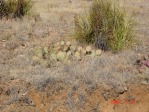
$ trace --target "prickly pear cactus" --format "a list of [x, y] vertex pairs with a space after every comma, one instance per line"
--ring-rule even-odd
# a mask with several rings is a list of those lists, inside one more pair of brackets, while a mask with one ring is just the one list
[[90, 54], [92, 50], [91, 46], [87, 46], [86, 49], [86, 53], [89, 54]]
[[99, 56], [101, 55], [102, 51], [100, 50], [96, 50], [96, 55]]
[[63, 49], [64, 52], [68, 52], [69, 51], [69, 47], [68, 46], [64, 46]]
[[32, 59], [32, 65], [35, 65], [40, 64], [40, 58], [36, 56], [33, 56]]
[[33, 55], [32, 60], [34, 64], [39, 64], [43, 66], [48, 67], [55, 65], [56, 65], [57, 67], [58, 63], [64, 62], [62, 63], [68, 62], [66, 63], [72, 62], [73, 59], [80, 61], [85, 57], [88, 56], [86, 57], [91, 57], [100, 56], [102, 52], [103, 51], [99, 49], [97, 50], [94, 49], [90, 46], [85, 47], [79, 46], [75, 45], [77, 44], [73, 44], [69, 41], [65, 42], [66, 41], [59, 41], [61, 42], [54, 43], [49, 46], [33, 48], [31, 49], [32, 55], [31, 53], [32, 57]]
[[38, 58], [43, 58], [44, 54], [42, 47], [38, 47], [35, 51], [36, 56], [40, 57]]
[[67, 41], [66, 44], [67, 46], [71, 46], [71, 42], [69, 41]]
[[61, 41], [61, 45], [64, 46], [65, 45], [65, 41]]
[[73, 52], [69, 51], [66, 53], [66, 59], [67, 61], [71, 59], [72, 53]]
[[74, 53], [77, 49], [78, 48], [74, 45], [73, 44], [70, 48], [71, 52]]
[[61, 46], [57, 46], [53, 49], [56, 51], [57, 51], [61, 50]]
[[90, 55], [91, 57], [95, 57], [96, 55], [96, 54], [95, 50], [92, 50]]
[[83, 49], [80, 45], [77, 49], [79, 52]]
[[41, 59], [40, 64], [45, 67], [50, 67], [50, 63], [46, 60], [42, 60]]
[[57, 42], [54, 46], [56, 47], [60, 45], [60, 42]]
[[76, 58], [76, 59], [80, 61], [81, 60], [81, 56], [80, 52], [76, 51], [74, 55]]
[[49, 52], [49, 48], [48, 47], [44, 47], [44, 49], [43, 49], [45, 54], [48, 54]]
[[83, 55], [86, 55], [86, 50], [84, 49], [82, 49], [81, 52]]
[[61, 51], [57, 53], [57, 60], [60, 61], [64, 61], [66, 58], [66, 52], [61, 52]]
[[57, 56], [55, 52], [53, 52], [52, 54], [51, 52], [50, 58], [53, 60], [57, 60]]

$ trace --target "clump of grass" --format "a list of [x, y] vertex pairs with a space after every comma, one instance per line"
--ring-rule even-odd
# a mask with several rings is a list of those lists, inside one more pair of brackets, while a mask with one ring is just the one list
[[8, 15], [8, 10], [6, 2], [4, 0], [0, 0], [0, 17], [1, 19], [6, 16]]
[[19, 18], [23, 17], [23, 16], [27, 15], [32, 6], [32, 4], [30, 0], [10, 0], [4, 1], [6, 0], [1, 0], [0, 2], [3, 2], [1, 3], [0, 4], [0, 6], [2, 6], [0, 9], [0, 15], [4, 15], [0, 17], [3, 18], [1, 17], [6, 17], [10, 16], [14, 18], [18, 17]]
[[32, 6], [31, 1], [29, 0], [18, 0], [16, 6], [15, 4], [14, 17], [21, 17], [27, 15]]
[[7, 4], [8, 8], [8, 12], [9, 14], [13, 14], [15, 12], [17, 4], [17, 1], [15, 0], [8, 0], [6, 4]]
[[75, 17], [75, 36], [78, 41], [83, 42], [90, 44], [90, 43], [94, 44], [97, 48], [100, 48], [104, 50], [108, 50], [119, 51], [124, 49], [132, 45], [133, 41], [133, 26], [132, 21], [128, 16], [125, 11], [124, 8], [121, 8], [118, 1], [117, 0], [113, 0], [115, 1], [113, 3], [112, 0], [94, 0], [92, 5], [89, 11], [84, 17], [80, 16]]

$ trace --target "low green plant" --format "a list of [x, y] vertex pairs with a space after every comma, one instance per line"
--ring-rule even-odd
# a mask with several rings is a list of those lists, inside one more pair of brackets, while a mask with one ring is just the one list
[[94, 0], [92, 5], [89, 11], [84, 17], [80, 16], [76, 16], [75, 19], [75, 38], [81, 42], [84, 42], [90, 44], [90, 43], [94, 44], [97, 48], [100, 48], [104, 50], [108, 50], [119, 51], [124, 49], [132, 45], [133, 41], [133, 23], [131, 19], [129, 18], [124, 9], [120, 7], [119, 2], [118, 0], [114, 0], [114, 2], [111, 0]]
[[31, 8], [32, 8], [32, 4], [31, 0], [24, 0], [23, 3], [23, 11], [24, 15], [27, 15]]

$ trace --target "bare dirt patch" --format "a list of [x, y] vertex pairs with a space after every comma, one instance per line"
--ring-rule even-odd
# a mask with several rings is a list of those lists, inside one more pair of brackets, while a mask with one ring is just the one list
[[149, 88], [145, 86], [131, 85], [127, 90], [122, 93], [119, 93], [115, 92], [116, 88], [113, 88], [109, 89], [106, 85], [105, 87], [101, 86], [98, 86], [93, 84], [81, 83], [77, 85], [72, 85], [68, 83], [65, 83], [61, 81], [54, 81], [47, 83], [46, 87], [42, 87], [42, 90], [31, 85], [18, 80], [19, 81], [9, 81], [11, 82], [4, 85], [1, 85], [1, 97], [0, 101], [1, 103], [0, 108], [1, 112], [20, 112], [18, 111], [25, 112], [29, 112], [27, 111], [34, 112], [38, 111], [41, 112], [69, 112], [73, 111], [86, 112], [113, 112], [117, 111], [128, 112], [140, 112], [138, 111], [144, 112], [148, 112], [149, 108], [148, 106], [149, 104], [148, 99], [149, 101]]

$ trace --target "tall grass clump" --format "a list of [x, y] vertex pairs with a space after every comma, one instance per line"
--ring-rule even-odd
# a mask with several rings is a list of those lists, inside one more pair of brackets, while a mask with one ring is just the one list
[[119, 51], [131, 46], [133, 42], [133, 23], [126, 13], [124, 8], [121, 8], [118, 0], [113, 0], [115, 1], [109, 0], [94, 0], [92, 5], [88, 13], [84, 16], [76, 16], [75, 19], [75, 38], [81, 42], [90, 44], [94, 44], [96, 47], [104, 50], [108, 50]]
[[1, 19], [6, 16], [8, 15], [8, 10], [6, 2], [4, 0], [0, 0], [0, 17]]
[[3, 17], [7, 17], [8, 19], [9, 16], [15, 18], [17, 17], [20, 18], [28, 14], [28, 13], [32, 6], [31, 0], [0, 0], [0, 6], [2, 6], [0, 9], [0, 15], [4, 15], [0, 17], [2, 18]]

